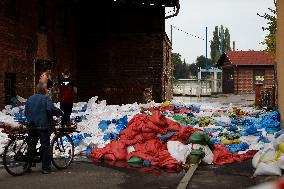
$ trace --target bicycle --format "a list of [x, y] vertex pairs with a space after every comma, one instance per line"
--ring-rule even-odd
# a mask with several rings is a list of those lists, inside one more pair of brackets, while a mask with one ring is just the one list
[[[28, 136], [28, 129], [25, 128], [23, 123], [19, 128], [15, 129], [8, 129], [7, 133], [10, 140], [6, 146], [4, 150], [3, 157], [3, 161], [4, 167], [8, 173], [14, 176], [20, 176], [29, 171], [33, 164], [42, 162], [40, 158], [39, 159], [40, 150], [37, 144], [36, 158], [30, 156], [27, 152], [29, 139]], [[76, 125], [73, 125], [73, 127], [60, 127], [57, 121], [57, 127], [55, 126], [54, 136], [51, 141], [52, 153], [52, 164], [58, 169], [64, 169], [68, 168], [71, 164], [73, 160], [74, 156], [74, 144], [72, 139], [70, 136], [71, 133], [78, 132], [76, 129]]]

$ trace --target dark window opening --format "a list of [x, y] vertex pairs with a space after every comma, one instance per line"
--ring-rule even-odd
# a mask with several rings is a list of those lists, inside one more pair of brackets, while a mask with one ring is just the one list
[[47, 4], [46, 0], [40, 0], [39, 3], [39, 15], [38, 19], [39, 31], [41, 32], [45, 32], [47, 29]]
[[8, 18], [15, 21], [18, 20], [19, 14], [18, 8], [18, 4], [17, 0], [5, 0], [4, 3], [4, 15]]
[[10, 104], [12, 99], [12, 98], [16, 96], [15, 83], [16, 85], [16, 74], [14, 73], [5, 73], [4, 90], [5, 88], [5, 102], [6, 104]]

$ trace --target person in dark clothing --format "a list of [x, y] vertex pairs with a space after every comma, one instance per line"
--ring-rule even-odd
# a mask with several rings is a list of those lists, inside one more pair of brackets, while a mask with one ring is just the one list
[[51, 69], [49, 68], [44, 68], [41, 73], [39, 80], [40, 83], [45, 83], [47, 87], [48, 91], [48, 95], [52, 98], [53, 94], [52, 93], [52, 89], [54, 85], [54, 83], [51, 79]]
[[74, 98], [77, 92], [77, 88], [74, 80], [71, 79], [71, 75], [69, 70], [68, 69], [64, 69], [61, 80], [58, 82], [59, 92], [60, 109], [64, 112], [64, 115], [62, 119], [62, 126], [69, 126], [71, 125], [70, 120], [70, 114], [71, 116], [73, 106]]
[[48, 92], [45, 84], [40, 82], [37, 86], [37, 93], [34, 95], [28, 98], [25, 108], [25, 113], [28, 122], [29, 138], [28, 152], [32, 157], [36, 155], [35, 154], [36, 147], [38, 140], [40, 140], [41, 148], [40, 150], [42, 162], [42, 174], [46, 174], [50, 173], [51, 169], [51, 162], [52, 156], [50, 144], [50, 136], [53, 129], [51, 124], [52, 122], [53, 116], [62, 116], [63, 112], [59, 109], [54, 106], [51, 99], [47, 94]]

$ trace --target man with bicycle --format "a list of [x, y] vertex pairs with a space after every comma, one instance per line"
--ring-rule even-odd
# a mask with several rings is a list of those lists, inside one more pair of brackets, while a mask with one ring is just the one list
[[28, 98], [25, 108], [25, 114], [27, 118], [28, 124], [30, 142], [29, 143], [28, 153], [33, 157], [35, 157], [36, 146], [39, 139], [41, 146], [40, 154], [42, 162], [42, 174], [49, 174], [51, 171], [51, 164], [52, 154], [50, 146], [50, 137], [53, 129], [52, 126], [52, 122], [53, 116], [62, 116], [63, 112], [59, 109], [54, 106], [51, 99], [48, 95], [47, 87], [45, 83], [38, 83], [36, 90], [36, 94]]

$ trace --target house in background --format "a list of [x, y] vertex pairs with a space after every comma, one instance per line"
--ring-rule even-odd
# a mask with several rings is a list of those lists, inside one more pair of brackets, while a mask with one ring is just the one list
[[223, 71], [222, 80], [222, 87], [223, 93], [246, 94], [255, 93], [255, 84], [262, 84], [266, 87], [270, 87], [274, 86], [275, 78], [275, 67], [276, 63], [273, 55], [267, 52], [261, 51], [230, 51], [223, 54], [218, 61], [217, 66], [222, 67]]

